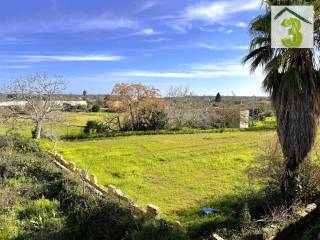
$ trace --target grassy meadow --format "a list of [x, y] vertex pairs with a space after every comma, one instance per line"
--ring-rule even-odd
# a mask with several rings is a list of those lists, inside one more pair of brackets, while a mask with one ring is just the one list
[[66, 160], [75, 162], [82, 168], [87, 168], [90, 173], [95, 173], [100, 183], [105, 185], [112, 184], [116, 185], [140, 204], [144, 205], [152, 203], [160, 207], [163, 218], [170, 220], [177, 220], [185, 224], [209, 220], [208, 217], [203, 217], [200, 213], [201, 207], [215, 207], [222, 211], [220, 215], [211, 216], [224, 218], [231, 210], [227, 205], [231, 202], [219, 203], [222, 199], [232, 198], [244, 193], [248, 184], [248, 180], [244, 170], [259, 153], [259, 146], [275, 136], [274, 131], [231, 132], [217, 133], [143, 136], [118, 137], [114, 138], [95, 140], [63, 141], [58, 144], [57, 150], [64, 155]]
[[[237, 201], [237, 196], [246, 193], [248, 186], [248, 180], [244, 170], [259, 153], [259, 146], [275, 136], [274, 131], [239, 131], [212, 132], [200, 131], [195, 134], [172, 134], [113, 137], [98, 139], [89, 139], [68, 141], [64, 140], [58, 143], [57, 150], [64, 155], [65, 159], [74, 162], [82, 168], [87, 168], [89, 172], [96, 174], [100, 183], [104, 185], [114, 184], [135, 200], [139, 204], [145, 206], [151, 202], [160, 207], [162, 217], [168, 220], [177, 221], [187, 225], [195, 225], [211, 221], [225, 221], [234, 209], [231, 205]], [[47, 124], [43, 127], [45, 132], [54, 131], [58, 136], [67, 135], [76, 135], [81, 133], [81, 129], [88, 120], [103, 120], [109, 113], [63, 113], [61, 120], [58, 124]], [[31, 126], [29, 122], [21, 121], [3, 123], [0, 129], [0, 133], [4, 133], [11, 128], [23, 135], [29, 137], [31, 136]], [[201, 207], [213, 207], [218, 209], [220, 213], [209, 216], [202, 216]], [[48, 139], [41, 140], [42, 145], [49, 150], [52, 146]], [[263, 126], [264, 122], [257, 122], [258, 127]], [[269, 119], [271, 125], [275, 119]]]

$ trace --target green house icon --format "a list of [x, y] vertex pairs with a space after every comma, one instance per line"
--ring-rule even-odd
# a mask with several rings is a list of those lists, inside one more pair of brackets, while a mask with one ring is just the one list
[[276, 20], [280, 17], [286, 12], [288, 12], [297, 18], [304, 22], [308, 24], [312, 24], [312, 23], [302, 16], [292, 10], [287, 7], [283, 8], [274, 18], [274, 20]]

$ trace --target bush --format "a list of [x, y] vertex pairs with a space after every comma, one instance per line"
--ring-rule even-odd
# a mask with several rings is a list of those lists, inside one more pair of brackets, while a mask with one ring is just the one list
[[97, 129], [98, 123], [97, 121], [87, 121], [86, 126], [84, 128], [84, 133], [87, 134], [93, 133], [91, 132], [94, 131]]
[[84, 134], [89, 135], [102, 134], [107, 132], [110, 130], [104, 124], [103, 122], [91, 121], [87, 121], [86, 126], [84, 128]]
[[64, 103], [63, 106], [63, 111], [68, 112], [86, 112], [88, 111], [88, 107], [84, 105], [76, 105], [74, 106], [70, 104], [66, 103]]
[[91, 111], [92, 112], [100, 112], [100, 108], [101, 109], [99, 105], [96, 104], [92, 106]]
[[262, 105], [258, 105], [254, 110], [252, 109], [249, 110], [249, 114], [250, 118], [254, 120], [255, 121], [263, 121], [268, 117], [273, 117], [274, 115], [274, 113], [266, 108], [266, 107]]
[[135, 117], [135, 121], [132, 123], [131, 119], [125, 118], [125, 120], [124, 125], [122, 130], [124, 131], [133, 130], [137, 131], [156, 130], [165, 129], [166, 126], [168, 122], [167, 114], [165, 112], [161, 111], [154, 111], [147, 108], [141, 108], [137, 113]]
[[28, 202], [26, 206], [19, 212], [19, 216], [23, 218], [29, 218], [41, 216], [43, 217], [47, 216], [52, 217], [57, 215], [58, 210], [59, 206], [59, 202], [56, 200], [49, 200], [43, 197], [42, 198]]
[[0, 150], [5, 151], [7, 150], [5, 149], [12, 148], [16, 151], [20, 153], [41, 153], [42, 151], [39, 146], [39, 144], [35, 141], [31, 139], [25, 138], [18, 136], [0, 136]]
[[59, 218], [59, 203], [57, 200], [53, 200], [45, 199], [43, 196], [42, 198], [30, 201], [25, 206], [18, 208], [18, 217], [23, 227], [26, 232], [34, 232], [42, 231], [44, 232], [59, 231], [63, 228], [64, 222], [63, 224], [63, 219]]
[[[278, 195], [280, 200], [281, 188], [281, 181], [282, 183], [285, 167], [285, 161], [283, 157], [280, 145], [278, 142], [269, 142], [262, 150], [262, 154], [256, 159], [248, 169], [249, 177], [253, 182], [257, 181], [261, 184], [266, 195], [270, 196], [274, 195]], [[306, 204], [320, 196], [320, 153], [316, 152], [314, 154], [307, 157], [304, 161], [300, 168], [300, 174], [302, 189], [302, 199]]]
[[17, 224], [17, 220], [14, 212], [12, 211], [9, 211], [5, 212], [1, 215], [0, 213], [0, 240], [4, 240], [13, 239], [17, 237], [18, 236], [19, 228]]
[[152, 239], [157, 240], [187, 240], [188, 238], [186, 233], [181, 227], [177, 225], [169, 224], [162, 220], [160, 222], [152, 221], [146, 222], [143, 227], [142, 231], [140, 232], [135, 233], [131, 238], [133, 240], [148, 240]]

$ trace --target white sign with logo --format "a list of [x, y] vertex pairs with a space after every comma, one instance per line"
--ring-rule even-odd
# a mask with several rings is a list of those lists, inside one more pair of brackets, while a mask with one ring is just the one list
[[314, 48], [314, 6], [271, 6], [271, 32], [272, 48]]

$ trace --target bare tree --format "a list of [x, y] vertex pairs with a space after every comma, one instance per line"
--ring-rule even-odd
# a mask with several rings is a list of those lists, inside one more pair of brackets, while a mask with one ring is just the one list
[[31, 120], [33, 125], [32, 135], [34, 139], [39, 139], [41, 135], [41, 131], [44, 123], [54, 119], [56, 114], [61, 110], [63, 105], [62, 102], [58, 101], [58, 96], [66, 87], [66, 83], [64, 79], [58, 76], [50, 77], [46, 74], [33, 74], [31, 75], [17, 77], [10, 82], [6, 87], [6, 90], [9, 95], [11, 100], [15, 106], [10, 108], [10, 116]]
[[[146, 130], [150, 129], [157, 128], [157, 123], [160, 123], [161, 118], [162, 114], [161, 114], [164, 110], [164, 103], [161, 98], [160, 91], [152, 86], [148, 86], [138, 83], [121, 83], [114, 86], [111, 94], [106, 99], [106, 105], [116, 111], [124, 113], [124, 121], [125, 123], [123, 127], [126, 129], [137, 130]], [[120, 126], [119, 117], [114, 120], [117, 120]]]
[[188, 114], [191, 105], [192, 105], [192, 98], [193, 94], [188, 86], [171, 86], [167, 94], [167, 98], [166, 111], [169, 117], [169, 123], [172, 124], [178, 129], [182, 128], [186, 121], [186, 115]]
[[210, 97], [201, 96], [197, 96], [193, 94], [188, 87], [179, 86], [177, 87], [171, 87], [168, 92], [166, 100], [166, 112], [168, 116], [169, 120], [169, 125], [177, 129], [180, 129], [184, 127], [195, 128], [207, 129], [212, 128], [230, 128], [239, 127], [240, 117], [240, 108], [230, 105], [229, 106], [225, 103], [220, 103], [218, 107], [213, 105]]

